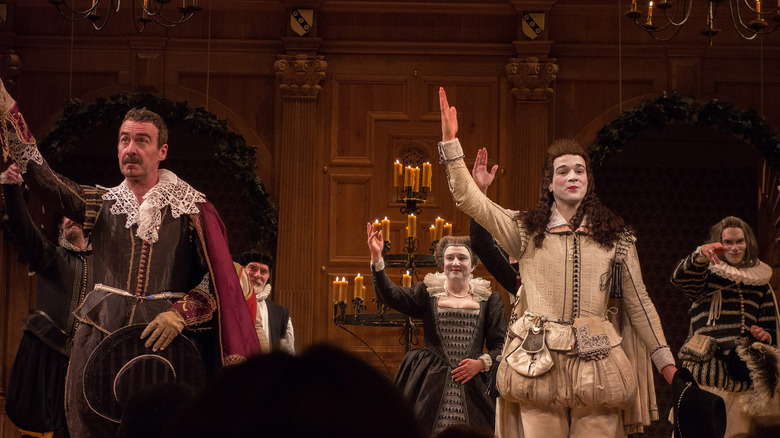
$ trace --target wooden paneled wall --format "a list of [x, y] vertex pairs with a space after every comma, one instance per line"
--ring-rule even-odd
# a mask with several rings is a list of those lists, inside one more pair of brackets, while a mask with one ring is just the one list
[[[520, 209], [533, 206], [538, 198], [541, 160], [547, 143], [557, 137], [574, 137], [587, 144], [599, 129], [640, 100], [674, 90], [697, 99], [716, 98], [759, 109], [776, 131], [780, 129], [780, 81], [773, 72], [780, 71], [780, 32], [750, 43], [735, 38], [721, 10], [723, 31], [710, 48], [693, 24], [670, 43], [656, 43], [622, 16], [630, 1], [596, 0], [484, 0], [451, 2], [377, 1], [280, 1], [262, 0], [202, 1], [206, 9], [184, 26], [168, 30], [151, 25], [142, 35], [133, 32], [126, 9], [102, 31], [93, 31], [86, 21], [69, 25], [46, 0], [8, 2], [7, 23], [0, 30], [0, 72], [38, 138], [60, 117], [66, 98], [77, 97], [88, 102], [121, 91], [145, 91], [208, 108], [257, 148], [257, 169], [280, 209], [280, 235], [274, 299], [290, 307], [299, 350], [315, 342], [330, 342], [351, 350], [385, 371], [381, 361], [361, 342], [333, 324], [334, 277], [369, 273], [364, 223], [387, 216], [392, 222], [393, 252], [398, 252], [406, 224], [392, 186], [392, 162], [409, 154], [434, 164], [433, 189], [418, 218], [423, 246], [428, 245], [425, 230], [437, 216], [454, 223], [455, 234], [468, 234], [468, 218], [455, 209], [436, 152], [440, 134], [438, 87], [443, 86], [459, 112], [460, 138], [470, 165], [478, 148], [487, 147], [491, 163], [499, 163], [502, 170], [488, 194], [504, 206]], [[0, 406], [20, 335], [19, 320], [34, 306], [31, 282], [8, 242], [0, 236]], [[382, 356], [391, 375], [404, 355], [397, 329], [348, 327]], [[510, 65], [528, 66], [530, 56], [558, 69], [549, 94], [525, 94], [518, 89], [537, 80], [507, 73]], [[289, 29], [289, 7], [315, 8], [315, 26], [311, 34], [301, 38]], [[544, 32], [533, 42], [520, 31], [523, 11], [547, 12]], [[16, 436], [6, 418], [0, 415], [0, 438]], [[704, 9], [694, 9], [690, 22], [704, 22]], [[286, 76], [284, 70], [298, 61], [298, 75]], [[314, 88], [292, 92], [288, 86], [297, 82]], [[400, 272], [391, 270], [391, 277], [398, 280]], [[374, 295], [367, 280], [369, 302]]]

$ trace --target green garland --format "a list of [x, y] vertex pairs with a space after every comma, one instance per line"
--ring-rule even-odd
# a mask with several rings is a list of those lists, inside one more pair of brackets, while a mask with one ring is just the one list
[[588, 153], [596, 166], [600, 166], [611, 153], [619, 151], [637, 135], [648, 128], [654, 128], [660, 131], [669, 123], [682, 123], [714, 128], [739, 136], [761, 153], [773, 169], [780, 170], [780, 140], [755, 109], [742, 110], [729, 103], [713, 100], [706, 103], [699, 103], [674, 93], [664, 93], [656, 100], [644, 100], [633, 109], [625, 111], [615, 120], [601, 129], [597, 134], [597, 140], [588, 144]]
[[164, 98], [144, 93], [119, 93], [107, 98], [98, 98], [95, 103], [88, 106], [78, 99], [72, 99], [67, 102], [62, 118], [56, 122], [51, 132], [39, 142], [39, 149], [43, 155], [57, 159], [78, 140], [97, 127], [121, 120], [130, 108], [145, 107], [157, 112], [166, 122], [170, 129], [178, 126], [200, 137], [205, 138], [214, 146], [215, 154], [219, 161], [235, 174], [244, 189], [241, 195], [249, 200], [250, 219], [257, 228], [256, 233], [262, 241], [255, 245], [274, 252], [278, 233], [278, 214], [276, 206], [269, 200], [262, 180], [255, 172], [255, 147], [248, 145], [242, 136], [229, 131], [225, 120], [218, 120], [215, 115], [199, 107], [194, 107], [185, 102], [173, 102]]

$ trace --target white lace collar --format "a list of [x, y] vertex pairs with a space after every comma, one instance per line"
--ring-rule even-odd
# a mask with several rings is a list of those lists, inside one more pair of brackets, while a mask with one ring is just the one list
[[710, 264], [708, 268], [710, 272], [732, 281], [749, 285], [763, 285], [768, 283], [772, 275], [772, 268], [760, 260], [758, 265], [744, 268], [737, 268], [721, 260], [721, 263], [714, 265]]
[[158, 239], [158, 230], [162, 220], [161, 210], [167, 206], [170, 206], [172, 217], [177, 218], [183, 214], [194, 214], [199, 212], [197, 204], [206, 200], [204, 195], [179, 178], [172, 172], [165, 169], [158, 169], [158, 183], [143, 196], [144, 201], [139, 205], [134, 193], [128, 188], [126, 180], [103, 195], [103, 200], [116, 200], [110, 210], [111, 214], [117, 215], [124, 214], [128, 216], [125, 227], [129, 229], [134, 225], [138, 224], [136, 236], [148, 243], [155, 243]]
[[[426, 274], [424, 278], [424, 283], [430, 296], [439, 298], [446, 296], [447, 292], [445, 291], [444, 284], [446, 280], [446, 276], [440, 272]], [[470, 292], [476, 301], [487, 301], [492, 293], [489, 281], [481, 278], [472, 278], [470, 281], [471, 288]]]

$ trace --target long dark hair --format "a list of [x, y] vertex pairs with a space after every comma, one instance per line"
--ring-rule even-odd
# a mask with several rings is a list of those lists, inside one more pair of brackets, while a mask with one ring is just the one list
[[535, 233], [534, 241], [535, 247], [541, 247], [546, 236], [547, 227], [551, 214], [551, 208], [554, 203], [553, 194], [549, 191], [549, 187], [552, 182], [554, 170], [553, 165], [554, 160], [563, 155], [577, 155], [582, 157], [585, 163], [588, 182], [586, 194], [578, 209], [570, 221], [571, 229], [576, 229], [582, 224], [583, 218], [587, 217], [587, 224], [595, 241], [605, 248], [611, 248], [623, 232], [628, 231], [624, 221], [604, 206], [595, 194], [595, 182], [589, 157], [580, 144], [571, 139], [560, 139], [555, 141], [549, 146], [543, 168], [543, 177], [538, 205], [535, 209], [519, 212], [517, 219], [521, 221], [530, 233]]

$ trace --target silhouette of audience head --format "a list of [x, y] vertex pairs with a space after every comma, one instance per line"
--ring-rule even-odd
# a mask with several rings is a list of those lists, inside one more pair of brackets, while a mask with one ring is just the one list
[[252, 357], [242, 364], [225, 367], [215, 374], [203, 393], [181, 414], [170, 436], [188, 438], [224, 436], [235, 438], [245, 437], [282, 436], [291, 438], [328, 437], [421, 438], [411, 407], [389, 380], [363, 361], [335, 347], [323, 345], [311, 347], [298, 357], [276, 352]]

